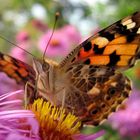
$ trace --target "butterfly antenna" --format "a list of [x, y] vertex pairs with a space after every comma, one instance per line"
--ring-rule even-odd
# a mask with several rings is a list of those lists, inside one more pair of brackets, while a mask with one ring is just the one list
[[0, 34], [0, 38], [6, 41], [10, 44], [12, 44], [12, 45], [17, 47], [29, 54], [34, 57], [36, 57], [34, 55], [21, 47], [14, 43], [10, 41], [1, 35]]
[[45, 48], [45, 50], [43, 54], [43, 62], [45, 62], [45, 55], [49, 45], [54, 33], [56, 25], [58, 18], [60, 15], [60, 13], [58, 12], [56, 12], [55, 17], [55, 21], [52, 32], [49, 39]]

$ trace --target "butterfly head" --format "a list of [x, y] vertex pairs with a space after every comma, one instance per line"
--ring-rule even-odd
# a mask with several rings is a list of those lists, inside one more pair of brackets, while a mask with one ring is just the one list
[[38, 91], [36, 91], [40, 93], [38, 94], [42, 96], [40, 97], [42, 97], [50, 101], [50, 102], [54, 102], [53, 99], [53, 93], [52, 95], [54, 83], [53, 78], [54, 78], [55, 68], [57, 64], [54, 62], [50, 60], [41, 61], [36, 59], [33, 59], [33, 66], [36, 76], [36, 87]]
[[33, 59], [33, 67], [36, 73], [36, 75], [38, 75], [42, 73], [42, 72], [47, 73], [53, 70], [55, 66], [56, 68], [57, 64], [57, 63], [51, 60], [46, 59], [45, 61], [37, 60], [38, 59]]

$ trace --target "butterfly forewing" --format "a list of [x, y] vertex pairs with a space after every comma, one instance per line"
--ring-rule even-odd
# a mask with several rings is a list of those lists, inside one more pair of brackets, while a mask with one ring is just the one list
[[35, 73], [32, 67], [27, 64], [23, 62], [8, 55], [2, 54], [0, 51], [0, 71], [4, 72], [10, 77], [16, 80], [18, 82], [16, 83], [26, 84], [27, 80], [28, 81], [34, 82], [35, 80]]
[[[27, 84], [27, 82], [33, 84], [31, 85], [35, 85], [35, 72], [32, 67], [25, 63], [19, 60], [8, 55], [4, 54], [0, 52], [0, 71], [6, 73], [10, 78], [15, 79], [17, 83], [24, 86], [25, 88]], [[25, 89], [28, 91], [25, 91], [26, 96], [25, 103], [26, 101], [25, 105], [28, 101], [28, 103], [33, 102], [34, 98], [34, 91], [35, 91], [34, 87], [30, 86], [29, 86]]]
[[139, 58], [140, 46], [140, 12], [136, 12], [131, 16], [129, 16], [117, 22], [103, 30], [94, 36], [91, 37], [78, 46], [74, 51], [69, 54], [69, 56], [60, 63], [60, 66], [64, 66], [63, 68], [68, 65], [79, 62], [79, 61], [85, 64], [98, 65], [103, 65], [111, 67], [118, 67], [127, 68], [133, 66], [135, 62], [135, 60]]

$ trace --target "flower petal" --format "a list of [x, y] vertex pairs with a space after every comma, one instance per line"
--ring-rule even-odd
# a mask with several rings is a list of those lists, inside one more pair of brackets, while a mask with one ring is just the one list
[[104, 132], [106, 131], [102, 130], [98, 132], [97, 133], [88, 135], [89, 134], [85, 135], [87, 134], [82, 134], [76, 135], [73, 137], [77, 140], [94, 140], [104, 135], [106, 133]]

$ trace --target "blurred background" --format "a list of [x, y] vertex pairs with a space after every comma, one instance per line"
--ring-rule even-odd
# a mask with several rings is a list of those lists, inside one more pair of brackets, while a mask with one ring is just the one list
[[[50, 38], [55, 21], [54, 22], [56, 12], [60, 12], [60, 17], [59, 17], [53, 38], [51, 40], [46, 53], [46, 57], [55, 60], [59, 62], [74, 48], [81, 42], [90, 36], [120, 19], [133, 13], [140, 10], [140, 0], [75, 0], [34, 0], [26, 1], [28, 0], [3, 0], [5, 1], [0, 0], [0, 36], [4, 37], [8, 40], [14, 43], [30, 52], [38, 58], [42, 58], [42, 55], [45, 49], [47, 43]], [[124, 73], [133, 80], [133, 94], [130, 98], [126, 104], [125, 109], [118, 112], [109, 120], [107, 124], [100, 126], [96, 128], [87, 128], [81, 131], [85, 133], [94, 133], [102, 129], [106, 129], [106, 134], [97, 139], [102, 140], [136, 139], [140, 139], [140, 108], [139, 110], [140, 102], [140, 93], [139, 89], [140, 85], [140, 66], [139, 61], [136, 66], [128, 70]], [[6, 40], [0, 38], [0, 52], [7, 53], [25, 62], [31, 63], [31, 55], [13, 45], [9, 44]]]

